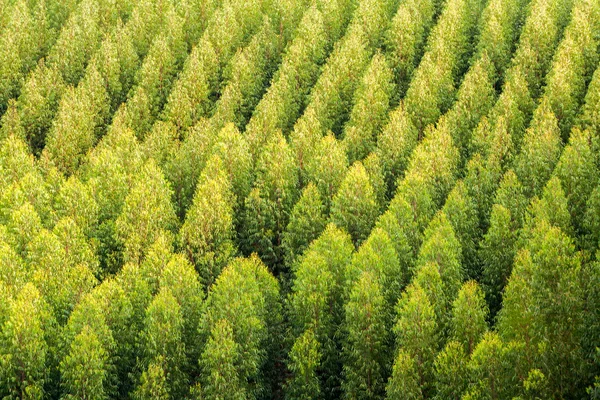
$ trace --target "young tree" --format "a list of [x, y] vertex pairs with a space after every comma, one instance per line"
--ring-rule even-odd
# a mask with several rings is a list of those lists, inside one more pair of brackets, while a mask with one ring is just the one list
[[[369, 38], [365, 27], [359, 23], [351, 24], [352, 28], [348, 29], [346, 35], [342, 38], [340, 43], [331, 54], [311, 92], [311, 99], [308, 104], [301, 120], [312, 114], [319, 123], [322, 133], [332, 130], [335, 134], [339, 135], [351, 109], [353, 95], [359, 83], [361, 75], [368, 64], [371, 53], [368, 42]], [[368, 1], [359, 2], [359, 9], [362, 4], [369, 12], [367, 7]], [[379, 12], [379, 5], [372, 5], [372, 11]], [[354, 18], [355, 22], [358, 11], [355, 11]], [[376, 28], [381, 30], [381, 25]]]
[[109, 100], [104, 81], [96, 68], [90, 71], [77, 89], [70, 86], [66, 89], [59, 105], [57, 116], [54, 120], [46, 139], [45, 151], [49, 157], [63, 173], [69, 175], [74, 173], [82, 163], [88, 150], [93, 147], [100, 135], [100, 129], [103, 129], [104, 120], [109, 112]]
[[233, 206], [234, 212], [236, 219], [236, 227], [240, 223], [239, 216], [244, 201], [251, 189], [253, 179], [252, 162], [252, 158], [246, 136], [241, 134], [239, 130], [232, 123], [228, 123], [221, 129], [211, 150], [213, 154], [220, 157], [223, 163], [223, 167], [224, 171], [228, 176], [231, 183], [231, 190], [235, 198], [236, 203]]
[[548, 222], [551, 225], [560, 228], [562, 232], [571, 237], [575, 237], [568, 208], [568, 203], [560, 181], [557, 177], [553, 177], [547, 183], [544, 189], [541, 199], [535, 197], [529, 206], [523, 230], [521, 233], [521, 238], [527, 238], [536, 224], [543, 220]]
[[454, 145], [458, 148], [460, 155], [460, 166], [464, 165], [465, 161], [469, 159], [469, 150], [472, 137], [472, 131], [476, 128], [482, 117], [486, 116], [491, 109], [496, 99], [496, 93], [494, 85], [496, 81], [494, 68], [486, 53], [474, 62], [465, 75], [458, 91], [456, 101], [447, 114], [447, 118], [450, 132], [452, 136]]
[[319, 76], [320, 67], [324, 60], [330, 47], [329, 41], [334, 39], [336, 35], [327, 31], [327, 16], [324, 9], [329, 7], [336, 23], [343, 23], [343, 19], [339, 12], [343, 2], [328, 2], [313, 5], [305, 12], [299, 25], [296, 29], [296, 36], [289, 45], [283, 57], [281, 65], [273, 78], [271, 86], [256, 107], [255, 111], [247, 126], [247, 133], [250, 142], [256, 145], [263, 143], [269, 134], [280, 129], [285, 135], [292, 129], [293, 125], [302, 109], [306, 106], [310, 89]]
[[478, 252], [479, 259], [482, 264], [482, 271], [481, 282], [485, 290], [486, 298], [490, 311], [490, 317], [494, 318], [502, 306], [502, 298], [505, 286], [511, 274], [513, 263], [517, 249], [517, 234], [513, 227], [513, 219], [510, 211], [503, 206], [498, 204], [494, 204], [491, 214], [490, 223], [490, 227], [480, 244]]
[[496, 333], [488, 332], [476, 347], [468, 364], [469, 384], [466, 392], [462, 398], [465, 399], [495, 399], [512, 398], [519, 393], [517, 383], [515, 378], [515, 358], [518, 348], [510, 344], [507, 345], [503, 343]]
[[363, 76], [354, 96], [353, 107], [348, 121], [344, 127], [343, 141], [350, 163], [364, 159], [374, 148], [377, 137], [385, 122], [394, 88], [392, 72], [382, 54], [378, 52], [372, 59]]
[[238, 129], [244, 129], [255, 107], [261, 98], [268, 78], [272, 75], [274, 65], [278, 62], [280, 49], [277, 41], [282, 39], [275, 34], [272, 21], [267, 17], [264, 21], [261, 29], [254, 36], [248, 46], [234, 55], [224, 73], [224, 79], [227, 83], [223, 89], [218, 100], [215, 105], [215, 109], [211, 122], [215, 128], [222, 128], [226, 122], [233, 122]]
[[138, 386], [132, 394], [133, 399], [138, 400], [167, 400], [171, 399], [168, 388], [166, 373], [162, 365], [164, 362], [160, 356], [157, 361], [151, 362], [147, 369], [143, 372]]
[[529, 14], [521, 31], [519, 45], [512, 60], [512, 65], [521, 68], [533, 99], [538, 98], [545, 82], [544, 77], [551, 67], [552, 59], [565, 27], [568, 23], [573, 2], [569, 1], [564, 1], [557, 2], [545, 0], [539, 0], [531, 2]]
[[293, 265], [298, 257], [302, 255], [311, 242], [319, 236], [326, 226], [326, 217], [323, 203], [318, 189], [311, 181], [304, 189], [299, 200], [294, 206], [291, 212], [289, 222], [283, 235], [282, 244], [285, 251], [285, 263], [289, 268]]
[[464, 272], [466, 277], [473, 279], [478, 278], [481, 273], [477, 258], [477, 243], [480, 239], [479, 222], [476, 208], [465, 184], [464, 181], [459, 181], [449, 195], [443, 207], [443, 211], [451, 224], [462, 249], [461, 258]]
[[69, 353], [61, 362], [60, 366], [62, 383], [64, 390], [63, 398], [68, 400], [73, 399], [79, 399], [102, 400], [107, 398], [107, 394], [105, 388], [105, 382], [107, 379], [107, 373], [108, 355], [92, 328], [87, 324], [78, 335], [74, 338], [70, 348]]
[[444, 212], [439, 212], [431, 222], [425, 233], [425, 239], [419, 251], [419, 255], [416, 264], [416, 270], [430, 262], [436, 263], [438, 267], [444, 286], [445, 296], [448, 301], [452, 301], [456, 296], [462, 284], [464, 274], [461, 262], [461, 246], [447, 217]]
[[395, 359], [393, 366], [392, 374], [388, 381], [386, 388], [386, 399], [391, 400], [398, 400], [402, 399], [411, 400], [419, 400], [423, 399], [422, 386], [422, 382], [415, 361], [412, 356], [402, 349], [400, 349]]
[[488, 328], [486, 320], [488, 311], [483, 292], [479, 286], [475, 281], [468, 281], [462, 287], [453, 303], [452, 309], [451, 330], [451, 334], [452, 338], [463, 345], [467, 354], [471, 354], [475, 347], [482, 337]]
[[285, 388], [285, 397], [291, 400], [302, 400], [317, 399], [321, 398], [321, 391], [319, 378], [317, 374], [321, 360], [320, 344], [316, 339], [312, 331], [309, 329], [295, 341], [289, 355], [290, 360], [288, 367], [293, 375]]
[[487, 55], [492, 63], [500, 82], [503, 82], [503, 78], [506, 70], [510, 63], [512, 55], [518, 43], [519, 34], [527, 13], [527, 6], [530, 0], [495, 0], [489, 2], [484, 9], [480, 20], [479, 37], [476, 52], [477, 56]]
[[44, 385], [48, 376], [48, 367], [51, 356], [46, 337], [50, 317], [43, 298], [33, 284], [28, 283], [21, 290], [10, 306], [10, 312], [2, 328], [2, 350], [0, 350], [0, 377], [2, 384], [0, 388], [0, 393], [8, 398], [42, 399], [44, 395]]
[[297, 189], [298, 175], [291, 150], [284, 137], [280, 133], [272, 138], [262, 151], [257, 163], [256, 172], [255, 188], [246, 201], [245, 208], [244, 229], [240, 244], [244, 254], [250, 254], [255, 251], [270, 265], [278, 269], [283, 259], [282, 235], [289, 220], [289, 214], [297, 198]]
[[243, 381], [242, 381], [238, 371], [238, 365], [243, 355], [240, 351], [240, 346], [235, 341], [232, 327], [225, 319], [221, 319], [215, 325], [211, 331], [211, 335], [206, 345], [200, 361], [202, 369], [207, 374], [204, 378], [205, 383], [201, 386], [203, 398], [209, 399], [216, 398], [226, 400], [242, 400], [248, 398]]
[[422, 288], [435, 312], [435, 317], [441, 340], [450, 334], [450, 324], [452, 300], [447, 297], [438, 265], [432, 261], [420, 267], [412, 279], [411, 284]]
[[385, 299], [382, 292], [382, 288], [376, 275], [369, 271], [365, 271], [352, 287], [348, 302], [345, 307], [346, 319], [345, 327], [347, 335], [344, 347], [345, 360], [344, 365], [344, 379], [342, 384], [343, 396], [350, 399], [378, 399], [383, 398], [384, 388], [384, 379], [388, 362], [385, 346], [388, 341], [387, 334], [389, 328], [386, 324], [385, 307]]
[[535, 115], [530, 128], [527, 131], [524, 138], [520, 154], [515, 160], [515, 172], [524, 187], [525, 195], [530, 198], [540, 193], [545, 183], [550, 177], [559, 159], [562, 149], [562, 141], [557, 119], [554, 114], [546, 103], [542, 103], [538, 108]]
[[591, 130], [582, 131], [578, 129], [573, 129], [569, 139], [569, 143], [565, 148], [554, 171], [554, 175], [558, 177], [567, 198], [571, 218], [577, 234], [580, 235], [585, 232], [585, 216], [586, 204], [600, 176], [596, 162], [592, 145], [593, 142]]
[[598, 105], [600, 101], [600, 68], [597, 67], [588, 86], [578, 119], [578, 124], [583, 128], [588, 128], [596, 131], [600, 126], [600, 116], [598, 112]]
[[381, 213], [387, 203], [385, 181], [382, 166], [382, 162], [378, 154], [372, 151], [362, 162], [364, 167], [369, 177], [369, 180], [373, 188], [378, 208], [378, 215]]
[[345, 274], [346, 281], [346, 288], [348, 293], [360, 278], [364, 272], [372, 273], [381, 287], [382, 293], [387, 303], [386, 307], [386, 318], [385, 322], [388, 323], [393, 319], [390, 314], [397, 301], [402, 290], [409, 280], [408, 271], [403, 271], [393, 245], [387, 233], [379, 228], [374, 228], [368, 238], [362, 244], [358, 250], [354, 255], [351, 263], [347, 266]]
[[599, 60], [597, 49], [599, 40], [592, 34], [600, 28], [600, 21], [597, 6], [590, 2], [574, 2], [569, 23], [565, 30], [564, 35], [554, 55], [551, 68], [546, 78], [546, 85], [544, 89], [544, 100], [548, 102], [552, 110], [556, 115], [563, 139], [566, 143], [581, 103], [584, 99], [587, 84]]
[[332, 201], [331, 212], [331, 221], [341, 228], [346, 230], [352, 237], [355, 245], [358, 245], [366, 239], [374, 224], [378, 211], [377, 199], [367, 173], [361, 162], [355, 162], [348, 171], [338, 190]]
[[423, 54], [427, 37], [434, 22], [434, 17], [440, 5], [434, 1], [428, 0], [412, 0], [400, 3], [386, 33], [385, 42], [386, 54], [394, 73], [394, 80], [398, 87], [397, 97], [403, 97], [412, 79], [413, 73], [417, 67]]
[[91, 187], [75, 176], [72, 176], [61, 185], [58, 192], [54, 198], [53, 210], [55, 214], [54, 220], [57, 221], [65, 217], [71, 218], [84, 233], [89, 238], [93, 236], [98, 220], [99, 208], [93, 195]]
[[218, 156], [214, 156], [208, 162], [203, 171], [194, 196], [194, 201], [187, 213], [185, 221], [179, 232], [181, 246], [190, 261], [195, 265], [205, 287], [209, 288], [224, 267], [235, 254], [233, 215], [232, 207], [234, 199], [231, 189], [231, 184], [224, 170], [223, 163]]
[[404, 178], [405, 180], [414, 175], [418, 175], [424, 182], [428, 186], [428, 190], [437, 207], [441, 207], [445, 198], [455, 184], [460, 158], [460, 154], [453, 142], [448, 119], [442, 118], [435, 127], [431, 126], [426, 130], [424, 138], [415, 149], [411, 155], [410, 161]]
[[443, 113], [449, 109], [454, 99], [456, 83], [467, 63], [470, 47], [478, 17], [484, 5], [481, 1], [472, 1], [458, 0], [445, 3], [440, 15], [428, 38], [427, 50], [414, 74], [405, 96], [405, 106], [414, 124], [421, 134], [428, 125], [434, 123]]
[[[342, 143], [335, 138], [331, 133], [325, 136], [317, 138], [314, 142], [307, 140], [306, 147], [313, 150], [311, 153], [306, 153], [299, 157], [297, 161], [301, 165], [307, 181], [312, 182], [316, 185], [320, 192], [324, 203], [326, 213], [329, 213], [332, 201], [339, 189], [348, 171], [348, 161]], [[299, 147], [297, 139], [292, 137], [292, 145], [298, 154]]]
[[[48, 67], [44, 61], [40, 61], [37, 68], [31, 73], [22, 88], [19, 98], [18, 103], [15, 103], [14, 109], [18, 114], [26, 138], [34, 154], [39, 154], [44, 146], [46, 133], [50, 128], [61, 98], [66, 88], [59, 70], [55, 68]], [[9, 108], [3, 119], [3, 125], [7, 124], [11, 108], [9, 102]]]
[[465, 348], [462, 343], [452, 340], [447, 343], [445, 347], [437, 356], [435, 362], [435, 370], [434, 375], [436, 394], [435, 399], [461, 398], [466, 389], [469, 382], [469, 375], [467, 365], [469, 360], [468, 353], [466, 353]]
[[13, 136], [21, 140], [25, 140], [27, 139], [25, 130], [19, 113], [17, 107], [17, 103], [15, 100], [11, 99], [8, 104], [8, 107], [2, 118], [0, 126], [0, 140], [4, 140], [9, 137]]
[[160, 231], [167, 233], [174, 230], [178, 221], [171, 200], [172, 191], [160, 170], [151, 159], [137, 175], [131, 190], [125, 199], [121, 213], [116, 220], [115, 225], [118, 239], [124, 244], [124, 260], [141, 263], [147, 249], [155, 240]]
[[[233, 334], [233, 340], [239, 347], [240, 356], [236, 368], [239, 381], [248, 398], [254, 398], [263, 390], [267, 390], [266, 382], [266, 361], [272, 354], [270, 335], [276, 334], [276, 327], [280, 322], [281, 317], [279, 301], [279, 286], [277, 281], [268, 271], [266, 267], [256, 256], [248, 259], [235, 259], [225, 268], [212, 287], [206, 302], [206, 310], [199, 324], [199, 331], [202, 338], [207, 341], [211, 332], [221, 320], [227, 320], [231, 326]], [[202, 376], [210, 380], [211, 373], [204, 366]], [[207, 386], [209, 381], [204, 381], [203, 386]], [[201, 366], [204, 364], [201, 357]]]
[[[147, 309], [144, 324], [144, 329], [141, 333], [141, 349], [140, 366], [146, 373], [146, 379], [150, 376], [153, 363], [160, 365], [164, 371], [167, 393], [174, 398], [178, 398], [184, 394], [187, 386], [187, 377], [184, 373], [186, 363], [185, 348], [183, 337], [184, 318], [179, 303], [168, 288], [163, 288], [154, 298]], [[147, 384], [143, 376], [140, 382], [139, 391]]]
[[391, 111], [388, 115], [389, 120], [377, 138], [377, 146], [376, 151], [380, 158], [382, 163], [382, 167], [387, 188], [386, 192], [390, 198], [395, 191], [397, 180], [401, 179], [408, 164], [411, 153], [417, 145], [418, 137], [418, 132], [405, 109], [402, 102], [395, 110]]
[[198, 342], [198, 325], [204, 310], [204, 306], [203, 301], [205, 296], [203, 288], [198, 275], [193, 266], [187, 261], [183, 255], [176, 254], [171, 257], [162, 270], [158, 282], [161, 290], [168, 289], [176, 299], [184, 316], [182, 332], [182, 341], [184, 345], [187, 358], [186, 363], [180, 367], [186, 373], [193, 376], [198, 373], [195, 360], [199, 359], [201, 352], [202, 343]]
[[342, 370], [340, 331], [344, 321], [344, 303], [345, 271], [352, 258], [354, 246], [349, 235], [332, 224], [329, 224], [319, 238], [313, 241], [305, 252], [299, 259], [297, 265], [293, 266], [296, 278], [292, 281], [291, 293], [289, 301], [290, 309], [290, 318], [295, 335], [299, 336], [308, 329], [312, 330], [321, 347], [322, 356], [321, 361], [321, 389], [324, 397], [332, 397], [339, 396], [340, 381]]
[[410, 284], [402, 295], [396, 307], [398, 318], [393, 330], [396, 335], [396, 342], [399, 349], [404, 352], [414, 360], [420, 389], [425, 397], [430, 393], [433, 383], [432, 379], [435, 356], [439, 345], [438, 328], [434, 310], [424, 290], [417, 284]]
[[[583, 389], [579, 382], [582, 378], [584, 365], [580, 337], [583, 321], [583, 296], [578, 277], [581, 273], [581, 260], [575, 249], [571, 239], [558, 228], [542, 219], [533, 228], [523, 250], [515, 263], [515, 267], [504, 296], [504, 306], [501, 312], [498, 327], [503, 337], [520, 339], [529, 347], [528, 352], [539, 358], [539, 365], [530, 357], [527, 364], [528, 370], [538, 367], [548, 379], [548, 389], [552, 395], [559, 396], [567, 392], [576, 393]], [[539, 343], [547, 343], [540, 347]]]

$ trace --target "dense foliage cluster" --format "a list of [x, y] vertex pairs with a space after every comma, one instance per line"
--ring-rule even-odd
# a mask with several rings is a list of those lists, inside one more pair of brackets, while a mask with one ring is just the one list
[[0, 399], [202, 399], [206, 400], [285, 399], [599, 399], [600, 391], [600, 0], [0, 0]]

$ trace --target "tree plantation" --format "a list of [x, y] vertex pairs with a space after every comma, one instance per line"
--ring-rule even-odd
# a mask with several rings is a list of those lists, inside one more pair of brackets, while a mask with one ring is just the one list
[[129, 400], [363, 400], [477, 400], [600, 399], [600, 0], [0, 0], [0, 399]]

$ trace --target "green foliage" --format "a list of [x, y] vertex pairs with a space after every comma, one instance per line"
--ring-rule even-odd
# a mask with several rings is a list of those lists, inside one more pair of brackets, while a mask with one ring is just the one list
[[454, 143], [447, 118], [443, 118], [438, 123], [436, 127], [429, 127], [425, 133], [425, 137], [415, 149], [411, 155], [410, 161], [405, 175], [405, 179], [409, 179], [413, 175], [418, 175], [424, 182], [432, 198], [439, 207], [455, 183], [457, 171], [459, 163], [459, 152]]
[[[297, 154], [298, 162], [304, 167], [304, 171], [307, 180], [314, 183], [320, 191], [325, 207], [326, 212], [330, 210], [332, 200], [338, 191], [348, 171], [348, 161], [341, 143], [330, 134], [321, 138], [315, 144], [310, 144], [310, 137], [306, 137], [306, 147], [311, 148], [313, 153]], [[296, 152], [299, 153], [301, 145], [300, 140], [296, 140], [292, 136], [292, 144], [295, 148]]]
[[31, 283], [25, 285], [11, 304], [8, 318], [4, 321], [1, 338], [2, 348], [0, 352], [0, 374], [2, 395], [7, 398], [42, 399], [44, 395], [44, 384], [48, 376], [48, 366], [50, 357], [49, 348], [45, 335], [45, 330], [49, 328], [50, 318], [43, 298], [40, 293]]
[[[320, 65], [324, 60], [330, 37], [327, 31], [326, 18], [317, 6], [312, 6], [304, 14], [296, 31], [296, 35], [284, 54], [281, 65], [275, 74], [271, 85], [257, 106], [247, 128], [248, 135], [253, 143], [262, 143], [262, 136], [280, 129], [285, 133], [290, 131], [300, 112], [306, 104], [309, 90], [317, 79]], [[326, 2], [332, 7], [333, 11], [337, 11], [339, 6], [338, 2]]]
[[516, 46], [517, 39], [527, 11], [527, 6], [530, 0], [495, 0], [489, 2], [483, 11], [480, 21], [481, 26], [479, 34], [479, 40], [477, 46], [477, 55], [487, 55], [494, 66], [496, 72], [501, 78], [504, 74], [505, 70], [509, 65], [511, 56]]
[[[206, 310], [200, 323], [199, 329], [202, 336], [206, 338], [221, 320], [227, 320], [231, 326], [233, 333], [233, 339], [239, 347], [239, 353], [244, 355], [235, 366], [240, 385], [249, 398], [254, 398], [265, 389], [264, 369], [269, 351], [269, 334], [273, 334], [273, 329], [281, 317], [279, 306], [279, 284], [257, 257], [247, 259], [235, 259], [225, 268], [213, 286], [208, 296]], [[207, 379], [211, 376], [211, 372], [203, 366], [203, 376]], [[210, 382], [206, 381], [203, 386]]]
[[82, 162], [86, 152], [95, 144], [109, 107], [108, 101], [109, 99], [101, 75], [95, 70], [88, 74], [80, 86], [76, 89], [72, 87], [67, 87], [60, 103], [57, 116], [48, 134], [45, 151], [47, 151], [50, 158], [64, 174], [73, 174]]
[[315, 338], [313, 332], [309, 329], [295, 341], [289, 356], [290, 357], [289, 368], [293, 375], [286, 388], [286, 398], [302, 400], [315, 399], [320, 398], [320, 386], [319, 379], [316, 373], [320, 363], [321, 356], [319, 343]]
[[598, 62], [598, 38], [592, 34], [600, 28], [600, 9], [597, 4], [587, 1], [574, 2], [569, 24], [565, 30], [564, 36], [556, 50], [552, 63], [552, 67], [546, 78], [546, 85], [544, 89], [544, 100], [548, 101], [557, 118], [563, 140], [567, 139], [585, 92], [585, 87]]
[[520, 154], [515, 160], [515, 171], [524, 188], [525, 195], [530, 198], [539, 193], [542, 189], [544, 184], [550, 177], [559, 159], [562, 149], [562, 144], [558, 122], [554, 114], [544, 102], [537, 110], [530, 128], [526, 132]]
[[463, 181], [459, 181], [447, 197], [443, 210], [451, 224], [457, 238], [459, 240], [462, 252], [462, 263], [464, 272], [467, 277], [474, 279], [478, 278], [481, 273], [476, 255], [476, 243], [480, 240], [479, 222], [475, 205]]
[[298, 195], [297, 190], [298, 174], [291, 149], [284, 137], [279, 134], [272, 138], [262, 150], [257, 162], [254, 188], [245, 201], [242, 233], [240, 241], [240, 247], [245, 254], [256, 252], [271, 266], [278, 268], [283, 260], [282, 235], [289, 221], [289, 215]]
[[569, 210], [573, 224], [578, 235], [585, 231], [585, 217], [586, 203], [589, 199], [595, 185], [598, 181], [599, 173], [594, 154], [591, 132], [586, 130], [582, 132], [578, 129], [574, 129], [571, 133], [569, 143], [563, 151], [553, 174], [558, 177], [567, 198]]
[[434, 22], [434, 17], [438, 6], [437, 2], [430, 0], [412, 0], [402, 2], [399, 6], [394, 16], [386, 33], [386, 53], [393, 69], [395, 80], [398, 86], [399, 96], [404, 95], [414, 72], [423, 54], [427, 36]]
[[414, 72], [414, 76], [406, 92], [405, 105], [414, 125], [422, 133], [428, 125], [434, 123], [443, 113], [449, 109], [454, 99], [456, 84], [462, 70], [466, 66], [475, 25], [483, 5], [481, 1], [471, 0], [454, 0], [446, 3], [439, 17], [428, 38], [427, 49], [419, 66]]
[[437, 264], [443, 282], [446, 298], [450, 301], [455, 298], [463, 281], [464, 273], [461, 262], [461, 246], [447, 217], [444, 212], [439, 212], [431, 222], [425, 233], [425, 238], [423, 244], [420, 249], [416, 266], [416, 270], [430, 262]]
[[262, 28], [253, 38], [249, 45], [233, 57], [223, 75], [228, 84], [223, 90], [219, 99], [215, 105], [215, 110], [211, 121], [217, 127], [221, 127], [227, 122], [232, 122], [240, 129], [244, 128], [258, 102], [262, 96], [267, 79], [271, 76], [273, 66], [279, 58], [277, 43], [278, 38], [275, 34], [271, 22], [267, 17]]
[[417, 368], [415, 361], [410, 354], [401, 349], [398, 354], [394, 362], [392, 374], [386, 387], [387, 399], [392, 400], [406, 399], [409, 400], [416, 400], [423, 399], [422, 388], [422, 381]]
[[353, 286], [350, 293], [349, 300], [345, 307], [347, 336], [344, 346], [345, 361], [344, 366], [344, 380], [342, 384], [343, 397], [351, 399], [372, 399], [383, 398], [385, 367], [387, 363], [387, 355], [384, 349], [388, 341], [386, 337], [388, 330], [385, 321], [385, 300], [382, 292], [382, 288], [376, 275], [367, 271], [362, 273], [360, 277]]
[[402, 102], [397, 108], [389, 113], [389, 121], [377, 138], [377, 146], [376, 151], [381, 160], [388, 194], [393, 194], [396, 187], [396, 181], [401, 178], [408, 164], [412, 151], [417, 145], [418, 133], [404, 107]]
[[[420, 389], [425, 396], [431, 391], [432, 379], [435, 358], [439, 345], [438, 328], [434, 311], [426, 293], [418, 284], [410, 284], [402, 295], [396, 308], [398, 317], [393, 330], [396, 335], [396, 342], [399, 349], [414, 360], [416, 372], [411, 373], [417, 375]], [[406, 365], [400, 372], [405, 373]]]
[[90, 326], [86, 325], [81, 332], [75, 338], [71, 345], [70, 351], [66, 358], [61, 361], [61, 375], [66, 394], [64, 396], [65, 399], [78, 399], [82, 398], [100, 400], [107, 398], [104, 387], [104, 383], [107, 378], [106, 365], [108, 361], [108, 356], [100, 341]]
[[199, 273], [204, 285], [208, 288], [214, 281], [224, 267], [235, 254], [232, 204], [233, 200], [230, 183], [222, 165], [223, 163], [219, 157], [215, 156], [207, 164], [202, 174], [194, 197], [194, 201], [188, 212], [184, 223], [179, 232], [182, 248]]
[[[524, 341], [528, 347], [526, 351], [541, 359], [539, 367], [548, 379], [548, 387], [551, 393], [558, 395], [567, 391], [574, 393], [581, 389], [573, 386], [580, 378], [583, 365], [580, 360], [582, 356], [581, 343], [578, 339], [582, 324], [582, 288], [577, 282], [577, 277], [581, 272], [581, 261], [573, 246], [571, 239], [558, 228], [550, 225], [546, 220], [542, 219], [535, 225], [525, 246], [516, 259], [515, 266], [504, 295], [504, 306], [500, 314], [499, 331], [503, 337]], [[532, 362], [530, 356], [528, 368], [532, 369], [536, 367]], [[562, 368], [570, 373], [557, 372]]]
[[152, 388], [151, 394], [157, 390], [157, 377], [155, 364], [159, 365], [165, 376], [162, 386], [169, 395], [175, 398], [180, 397], [186, 389], [187, 378], [183, 372], [185, 368], [185, 348], [182, 338], [184, 319], [182, 311], [176, 299], [168, 288], [163, 288], [154, 298], [146, 310], [144, 329], [141, 334], [142, 350], [141, 366], [145, 372], [142, 376], [137, 390], [141, 392], [148, 391], [148, 385]]
[[519, 350], [513, 343], [504, 344], [500, 339], [496, 333], [488, 331], [475, 349], [471, 358], [468, 364], [469, 384], [467, 391], [462, 399], [489, 399], [512, 398], [518, 393], [518, 389], [515, 379], [515, 359]]
[[346, 269], [346, 287], [349, 292], [352, 288], [365, 272], [370, 272], [381, 286], [381, 289], [390, 311], [396, 303], [401, 292], [408, 281], [408, 270], [402, 270], [392, 242], [387, 233], [379, 228], [374, 228], [369, 236], [362, 244], [358, 250], [354, 255], [351, 262]]
[[372, 59], [363, 76], [354, 96], [353, 107], [349, 119], [344, 128], [344, 142], [350, 163], [363, 159], [374, 149], [376, 139], [386, 120], [385, 118], [389, 110], [391, 97], [394, 90], [392, 73], [382, 54], [377, 53]]
[[347, 231], [352, 237], [355, 245], [358, 245], [366, 239], [375, 222], [378, 212], [377, 198], [366, 171], [361, 162], [357, 162], [351, 166], [332, 201], [331, 212], [331, 221], [341, 228]]
[[160, 361], [151, 363], [146, 371], [142, 375], [140, 382], [140, 384], [134, 392], [133, 391], [132, 397], [137, 400], [149, 400], [151, 399], [166, 400], [170, 399], [166, 381], [166, 375]]
[[568, 21], [573, 1], [569, 0], [560, 1], [534, 0], [529, 7], [529, 14], [522, 29], [518, 47], [512, 60], [512, 64], [519, 67], [523, 73], [533, 98], [539, 97], [545, 76], [550, 67], [555, 48]]
[[291, 211], [289, 222], [283, 235], [282, 244], [285, 250], [285, 261], [286, 265], [293, 265], [296, 259], [302, 254], [312, 241], [318, 237], [326, 226], [326, 220], [323, 203], [319, 191], [315, 185], [311, 182], [305, 187], [300, 198]]
[[231, 400], [246, 399], [247, 395], [243, 383], [240, 378], [237, 368], [241, 357], [240, 350], [240, 346], [235, 342], [232, 328], [226, 320], [222, 319], [217, 322], [211, 331], [211, 335], [206, 345], [200, 362], [202, 367], [206, 374], [205, 383], [202, 387], [202, 394], [204, 398], [215, 398]]
[[463, 345], [467, 354], [471, 354], [474, 349], [488, 328], [486, 320], [488, 311], [483, 292], [479, 286], [475, 281], [468, 281], [462, 287], [453, 303], [451, 326], [452, 338]]
[[162, 173], [153, 162], [147, 162], [136, 178], [133, 186], [124, 201], [123, 210], [115, 222], [117, 235], [124, 245], [124, 256], [125, 260], [139, 263], [143, 258], [147, 249], [162, 231], [167, 234], [175, 228], [177, 221], [171, 201], [171, 190]]
[[600, 68], [597, 67], [588, 86], [581, 110], [579, 122], [583, 127], [597, 130], [600, 125], [600, 116], [598, 112], [598, 103], [600, 100]]
[[598, 397], [600, 296], [599, 69], [600, 8], [597, 0], [140, 0], [0, 0], [0, 398], [5, 399], [379, 399], [561, 399]]
[[490, 310], [490, 315], [494, 317], [501, 308], [502, 300], [502, 294], [512, 270], [513, 261], [516, 254], [516, 244], [517, 236], [513, 228], [513, 220], [511, 212], [502, 205], [495, 204], [492, 209], [490, 221], [490, 227], [488, 231], [485, 235], [480, 245], [479, 254], [479, 258], [483, 266], [481, 281], [484, 286], [486, 297]]
[[463, 345], [456, 341], [452, 340], [447, 343], [445, 347], [437, 356], [435, 362], [435, 376], [436, 399], [461, 398], [466, 388], [469, 381], [469, 372], [467, 368], [469, 360], [468, 356]]

